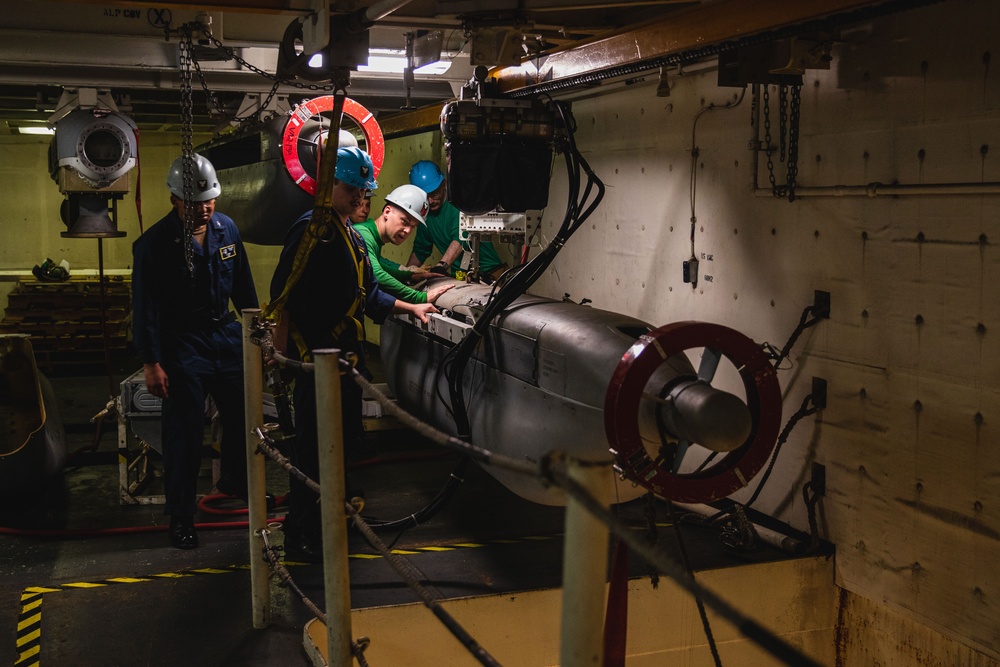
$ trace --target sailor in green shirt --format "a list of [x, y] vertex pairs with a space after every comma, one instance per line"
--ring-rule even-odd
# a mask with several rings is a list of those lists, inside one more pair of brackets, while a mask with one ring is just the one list
[[[444, 175], [436, 164], [428, 160], [420, 160], [412, 166], [409, 175], [410, 183], [419, 187], [427, 193], [429, 209], [424, 225], [417, 230], [409, 265], [420, 265], [431, 253], [433, 247], [443, 254], [441, 259], [432, 271], [444, 274], [454, 275], [459, 271], [469, 271], [469, 243], [459, 238], [459, 210], [446, 199], [447, 189]], [[479, 244], [479, 271], [484, 282], [491, 283], [509, 267], [500, 259], [492, 242], [485, 241]]]
[[398, 187], [385, 197], [386, 204], [380, 216], [374, 220], [369, 219], [352, 225], [364, 240], [370, 258], [374, 276], [383, 290], [406, 302], [413, 303], [432, 303], [442, 294], [453, 287], [454, 283], [433, 287], [426, 292], [412, 288], [407, 283], [413, 280], [422, 280], [441, 275], [416, 271], [409, 267], [402, 267], [397, 263], [382, 256], [381, 248], [387, 241], [397, 245], [404, 242], [414, 228], [424, 222], [428, 209], [426, 193], [418, 187], [407, 184]]

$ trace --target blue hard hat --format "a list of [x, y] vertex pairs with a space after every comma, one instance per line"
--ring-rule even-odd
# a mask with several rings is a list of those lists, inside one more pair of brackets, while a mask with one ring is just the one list
[[339, 148], [337, 152], [337, 159], [335, 175], [337, 179], [346, 183], [351, 186], [363, 189], [372, 190], [377, 189], [378, 185], [375, 179], [372, 161], [368, 154], [356, 146]]
[[428, 160], [422, 160], [415, 163], [411, 168], [409, 175], [410, 184], [415, 185], [419, 187], [429, 194], [438, 189], [443, 181], [444, 176], [437, 164]]

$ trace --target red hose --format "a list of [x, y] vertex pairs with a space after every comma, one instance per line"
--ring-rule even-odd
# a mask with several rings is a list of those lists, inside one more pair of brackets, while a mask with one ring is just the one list
[[[198, 503], [198, 509], [206, 514], [213, 515], [246, 515], [249, 509], [245, 507], [239, 508], [223, 509], [212, 507], [209, 503], [219, 500], [242, 500], [235, 496], [220, 493], [218, 494], [207, 495], [200, 499]], [[276, 496], [274, 500], [274, 506], [277, 507], [285, 505], [287, 500], [287, 495], [285, 496]]]
[[[72, 530], [26, 529], [0, 527], [0, 534], [27, 537], [52, 538], [82, 538], [158, 532], [165, 532], [169, 530], [169, 525], [159, 525], [147, 526], [142, 526]], [[211, 522], [195, 524], [196, 529], [201, 530], [248, 528], [249, 524], [247, 521], [234, 521], [230, 522]], [[269, 523], [279, 523], [283, 521], [283, 517], [268, 519]]]

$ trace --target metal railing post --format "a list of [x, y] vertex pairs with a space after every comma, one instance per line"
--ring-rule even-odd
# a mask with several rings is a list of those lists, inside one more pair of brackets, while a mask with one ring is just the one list
[[324, 575], [325, 603], [327, 626], [327, 664], [331, 667], [349, 667], [352, 663], [350, 602], [345, 495], [346, 491], [339, 363], [339, 349], [314, 350], [317, 413], [318, 453]]
[[243, 325], [243, 359], [244, 381], [245, 434], [247, 454], [248, 516], [253, 628], [260, 629], [268, 627], [270, 618], [270, 591], [269, 568], [263, 556], [264, 543], [261, 531], [265, 529], [267, 521], [265, 463], [263, 455], [257, 453], [258, 439], [253, 432], [263, 426], [262, 356], [260, 347], [251, 341], [254, 320], [260, 313], [260, 309], [246, 309], [242, 311]]
[[[563, 589], [561, 623], [560, 666], [565, 667], [591, 667], [601, 664], [603, 659], [603, 637], [609, 534], [608, 527], [571, 496], [567, 497], [563, 565]], [[602, 497], [609, 473], [609, 466], [584, 463], [570, 459], [567, 463], [567, 474], [594, 497]]]

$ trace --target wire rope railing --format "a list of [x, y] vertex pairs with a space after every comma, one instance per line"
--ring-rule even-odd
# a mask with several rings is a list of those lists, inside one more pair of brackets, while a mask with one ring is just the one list
[[[611, 466], [577, 461], [554, 450], [533, 464], [473, 445], [433, 427], [404, 410], [360, 374], [337, 350], [315, 350], [312, 365], [289, 360], [274, 349], [259, 310], [244, 310], [244, 355], [247, 394], [248, 460], [251, 484], [250, 505], [252, 553], [265, 553], [260, 562], [274, 564], [278, 556], [269, 542], [264, 509], [263, 456], [267, 456], [319, 494], [322, 516], [328, 664], [345, 667], [354, 659], [365, 667], [364, 650], [370, 639], [351, 639], [346, 533], [348, 518], [425, 605], [482, 665], [500, 665], [438, 602], [421, 583], [419, 573], [376, 535], [353, 504], [336, 501], [344, 496], [344, 468], [340, 416], [340, 375], [345, 374], [403, 425], [438, 444], [457, 451], [478, 462], [536, 478], [541, 484], [559, 487], [567, 494], [560, 663], [564, 667], [597, 664], [601, 654], [608, 537], [612, 532], [635, 553], [740, 631], [743, 635], [777, 659], [789, 665], [812, 667], [820, 664], [709, 589], [698, 583], [674, 557], [630, 528], [595, 496]], [[279, 452], [264, 426], [262, 411], [262, 370], [265, 356], [272, 363], [316, 374], [321, 480], [309, 480]], [[266, 605], [269, 599], [267, 590], [253, 590], [255, 628], [267, 627]], [[254, 488], [255, 468], [259, 468], [260, 488]], [[267, 581], [252, 577], [253, 584], [267, 586]], [[257, 406], [251, 411], [250, 400]]]

